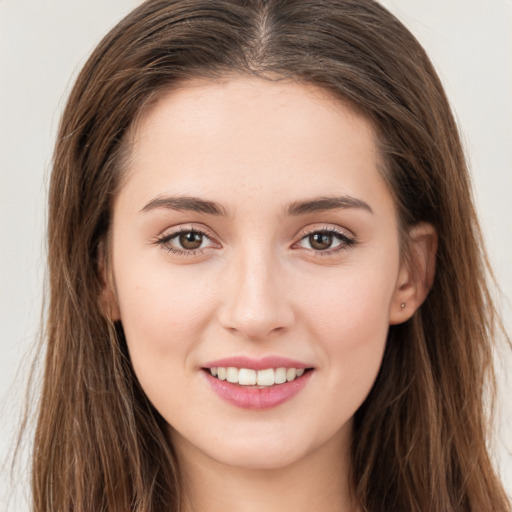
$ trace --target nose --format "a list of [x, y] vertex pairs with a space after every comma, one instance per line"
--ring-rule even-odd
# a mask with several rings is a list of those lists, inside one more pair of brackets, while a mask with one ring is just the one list
[[240, 254], [235, 261], [230, 262], [229, 270], [226, 272], [223, 286], [224, 294], [219, 314], [219, 320], [223, 327], [232, 333], [250, 339], [262, 339], [274, 334], [287, 330], [294, 322], [294, 315], [289, 292], [283, 272], [276, 258], [269, 254], [258, 253], [254, 251], [250, 254]]

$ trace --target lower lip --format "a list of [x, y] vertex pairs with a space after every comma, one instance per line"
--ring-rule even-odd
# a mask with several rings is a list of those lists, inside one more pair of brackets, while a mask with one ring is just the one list
[[313, 371], [309, 370], [300, 377], [292, 381], [263, 388], [240, 386], [214, 377], [206, 371], [203, 371], [211, 388], [223, 399], [231, 404], [244, 409], [260, 410], [273, 408], [291, 399], [301, 391], [309, 381]]

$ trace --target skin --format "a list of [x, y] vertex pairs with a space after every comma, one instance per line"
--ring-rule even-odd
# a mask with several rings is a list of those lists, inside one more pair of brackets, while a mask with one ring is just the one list
[[[380, 366], [389, 325], [409, 319], [426, 295], [436, 236], [428, 225], [417, 226], [410, 232], [414, 266], [402, 262], [396, 210], [390, 193], [378, 169], [379, 161], [372, 124], [341, 102], [320, 89], [291, 82], [272, 82], [248, 78], [231, 78], [224, 81], [190, 83], [167, 94], [142, 115], [132, 132], [132, 149], [123, 184], [114, 205], [111, 248], [113, 288], [108, 291], [111, 316], [122, 321], [134, 370], [150, 400], [169, 424], [169, 433], [183, 471], [187, 510], [279, 511], [284, 510], [355, 510], [349, 499], [348, 472], [352, 417], [370, 391]], [[300, 361], [315, 369], [308, 383], [294, 398], [274, 408], [262, 411], [241, 409], [223, 400], [210, 389], [201, 368], [210, 360], [241, 355], [257, 358], [273, 354]], [[327, 197], [349, 197], [361, 203], [291, 215], [290, 205]], [[192, 197], [217, 204], [220, 214], [171, 208], [161, 204], [162, 198]], [[199, 251], [187, 251], [179, 244], [178, 230], [203, 232]], [[325, 240], [333, 245], [318, 251], [309, 234], [337, 230]]]

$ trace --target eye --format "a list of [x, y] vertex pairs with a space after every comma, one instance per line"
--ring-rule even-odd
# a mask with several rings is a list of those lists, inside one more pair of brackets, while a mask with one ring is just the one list
[[332, 233], [321, 232], [317, 233], [311, 234], [307, 236], [307, 241], [311, 247], [316, 250], [325, 250], [329, 249], [333, 244], [334, 240], [334, 236]]
[[172, 253], [180, 255], [194, 255], [208, 248], [219, 246], [206, 233], [194, 228], [192, 229], [179, 229], [164, 235], [156, 240], [156, 244], [160, 245], [167, 250]]
[[194, 250], [198, 249], [202, 246], [205, 236], [201, 233], [196, 232], [192, 231], [187, 232], [182, 232], [174, 237], [181, 247], [186, 250]]
[[317, 252], [333, 253], [339, 250], [345, 249], [355, 244], [355, 240], [347, 235], [335, 229], [330, 228], [312, 231], [300, 239], [298, 243], [299, 247]]

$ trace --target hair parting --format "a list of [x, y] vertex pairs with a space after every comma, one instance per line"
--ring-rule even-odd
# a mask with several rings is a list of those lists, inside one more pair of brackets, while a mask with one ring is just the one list
[[122, 326], [107, 315], [101, 299], [108, 276], [109, 233], [112, 205], [123, 182], [132, 129], [141, 113], [170, 91], [198, 80], [226, 80], [237, 74], [270, 80], [291, 80], [321, 88], [371, 120], [379, 139], [383, 175], [396, 202], [402, 233], [421, 221], [434, 225], [439, 237], [436, 274], [428, 298], [410, 321], [390, 328], [383, 363], [373, 389], [355, 416], [351, 458], [354, 501], [366, 512], [389, 510], [416, 512], [510, 511], [509, 503], [485, 449], [488, 430], [483, 390], [493, 391], [492, 346], [498, 319], [487, 284], [488, 266], [472, 200], [468, 172], [457, 128], [441, 83], [422, 47], [396, 18], [373, 0], [147, 0], [122, 20], [99, 44], [80, 73], [63, 114], [54, 155], [49, 201], [48, 248], [50, 297], [46, 327], [46, 359], [33, 456], [32, 482], [34, 511], [178, 512], [183, 502], [179, 469], [174, 451], [165, 433], [166, 423], [148, 400], [133, 373]]

